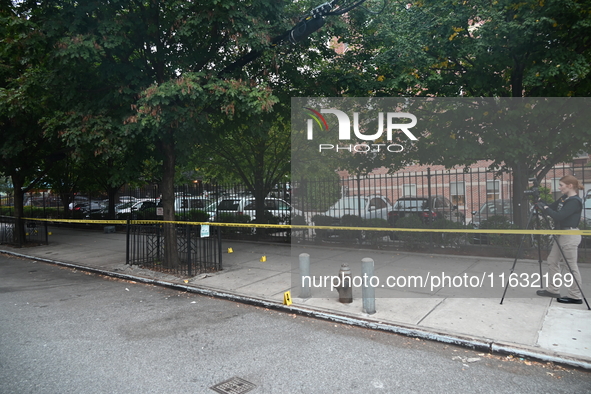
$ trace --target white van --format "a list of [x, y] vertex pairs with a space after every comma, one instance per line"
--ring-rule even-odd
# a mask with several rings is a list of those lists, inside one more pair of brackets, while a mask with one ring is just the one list
[[[225, 198], [220, 201], [215, 208], [216, 212], [216, 216], [211, 215], [209, 220], [214, 222], [217, 215], [222, 214], [244, 215], [248, 215], [251, 221], [256, 221], [255, 201], [254, 197], [238, 197], [236, 198]], [[301, 212], [291, 207], [291, 205], [282, 199], [274, 198], [265, 198], [265, 211], [280, 219], [280, 224], [284, 224], [293, 215], [302, 215]]]

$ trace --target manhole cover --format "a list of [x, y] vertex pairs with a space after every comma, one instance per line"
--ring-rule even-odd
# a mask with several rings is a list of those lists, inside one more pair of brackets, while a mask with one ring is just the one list
[[211, 387], [211, 389], [221, 394], [243, 394], [253, 389], [257, 386], [245, 380], [237, 377], [233, 377], [233, 378], [217, 384]]

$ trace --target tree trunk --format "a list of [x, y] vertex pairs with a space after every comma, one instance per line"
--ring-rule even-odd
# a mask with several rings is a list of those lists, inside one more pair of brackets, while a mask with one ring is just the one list
[[121, 187], [108, 187], [106, 191], [107, 191], [108, 201], [108, 218], [111, 219], [116, 219], [115, 214], [115, 199], [116, 195], [120, 188]]
[[523, 97], [523, 81], [525, 66], [523, 62], [520, 62], [520, 59], [514, 58], [514, 64], [513, 69], [511, 73], [511, 85], [512, 97]]
[[[176, 159], [174, 141], [172, 132], [169, 132], [166, 140], [159, 141], [159, 147], [164, 156], [163, 163], [163, 177], [161, 182], [161, 186], [163, 213], [163, 220], [166, 222], [171, 222], [175, 220], [174, 199], [174, 189], [175, 169]], [[177, 237], [175, 223], [164, 223], [163, 227], [164, 229], [164, 266], [170, 268], [177, 268], [179, 263]]]

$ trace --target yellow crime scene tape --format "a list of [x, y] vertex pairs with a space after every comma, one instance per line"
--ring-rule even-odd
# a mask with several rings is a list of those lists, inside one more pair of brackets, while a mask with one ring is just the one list
[[23, 217], [22, 220], [35, 221], [43, 221], [61, 223], [77, 223], [90, 224], [88, 223], [97, 224], [125, 224], [128, 222], [124, 220], [97, 220], [75, 219], [53, 219], [35, 218], [31, 218]]
[[[302, 225], [285, 225], [242, 223], [193, 222], [183, 221], [142, 220], [130, 220], [129, 224], [173, 224], [196, 225], [207, 225], [219, 227], [277, 228], [278, 229], [306, 229], [329, 230], [346, 230], [369, 231], [396, 232], [422, 232], [445, 233], [471, 233], [494, 234], [536, 234], [559, 235], [591, 235], [591, 230], [560, 230], [542, 229], [538, 230], [530, 229], [435, 229], [409, 228], [391, 228], [369, 227], [316, 226]], [[102, 224], [115, 224], [124, 225], [129, 222], [126, 220], [97, 220], [75, 219], [52, 219], [30, 218], [23, 218], [21, 219], [32, 221], [43, 221], [61, 223]]]

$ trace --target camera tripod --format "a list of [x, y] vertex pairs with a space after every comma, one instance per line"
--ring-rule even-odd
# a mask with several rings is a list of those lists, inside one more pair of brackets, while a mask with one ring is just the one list
[[[591, 308], [584, 294], [580, 284], [573, 273], [571, 266], [568, 261], [560, 244], [556, 235], [552, 234], [553, 241], [556, 243], [564, 261], [568, 268], [574, 281], [581, 293], [582, 298], [587, 306], [588, 310], [591, 310]], [[534, 220], [534, 215], [538, 229], [540, 226], [540, 214], [543, 218], [548, 228], [551, 228], [548, 218], [544, 213], [539, 211], [539, 210], [535, 203], [530, 209], [526, 230], [529, 229]], [[517, 261], [521, 253], [525, 238], [527, 234], [523, 234], [521, 238], [517, 253], [510, 271], [509, 277], [507, 280], [501, 300], [500, 304], [503, 304], [504, 298], [505, 298], [510, 281], [511, 275], [514, 273]], [[543, 288], [542, 273], [542, 264], [540, 234], [537, 234], [537, 239], [538, 259], [540, 274], [540, 288]], [[553, 278], [549, 279], [553, 281]]]

